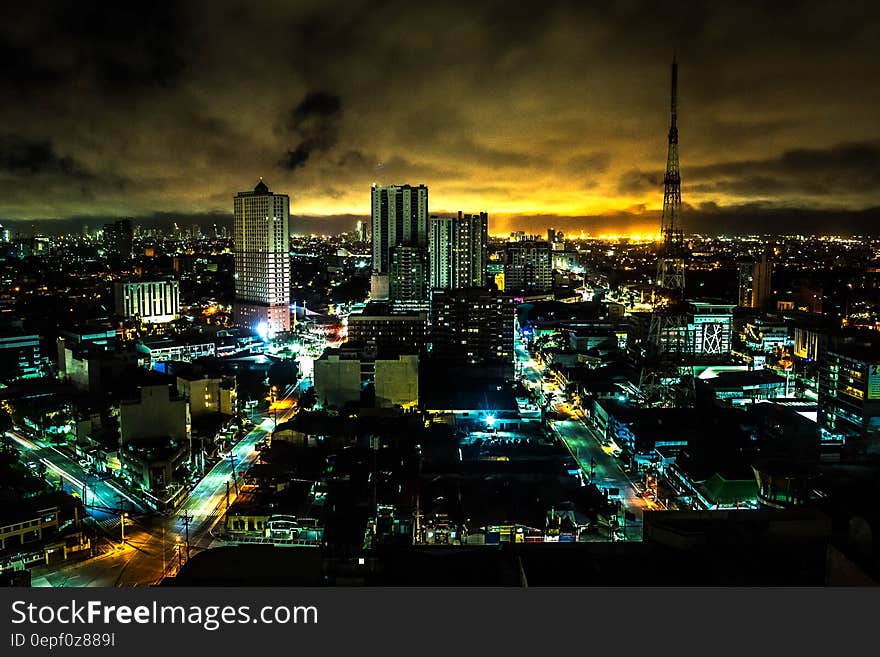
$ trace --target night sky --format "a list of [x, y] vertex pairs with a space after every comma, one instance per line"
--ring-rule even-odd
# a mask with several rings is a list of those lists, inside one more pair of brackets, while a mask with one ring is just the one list
[[490, 2], [314, 2], [23, 2], [0, 9], [0, 221], [73, 218], [229, 216], [234, 192], [252, 188], [261, 175], [274, 191], [290, 193], [296, 231], [350, 229], [352, 215], [368, 214], [370, 183], [427, 183], [432, 211], [489, 211], [492, 232], [553, 226], [573, 233], [658, 232], [668, 121], [670, 61], [676, 51], [679, 63], [679, 120], [685, 225], [688, 230], [878, 230], [880, 220], [880, 2], [600, 2]]

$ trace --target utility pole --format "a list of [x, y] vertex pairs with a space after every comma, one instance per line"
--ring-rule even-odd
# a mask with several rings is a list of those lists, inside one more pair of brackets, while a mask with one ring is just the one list
[[118, 512], [120, 520], [121, 542], [122, 545], [125, 545], [125, 519], [127, 514], [125, 512], [122, 505], [122, 496], [117, 493], [116, 497], [118, 501]]
[[231, 466], [232, 476], [236, 494], [237, 495], [239, 494], [239, 490], [236, 476], [235, 467], [235, 454], [230, 453], [228, 458], [229, 458]]
[[186, 556], [187, 562], [190, 557], [190, 545], [189, 530], [189, 526], [193, 518], [191, 514], [186, 510], [181, 516], [181, 520], [183, 521], [185, 528], [185, 534]]

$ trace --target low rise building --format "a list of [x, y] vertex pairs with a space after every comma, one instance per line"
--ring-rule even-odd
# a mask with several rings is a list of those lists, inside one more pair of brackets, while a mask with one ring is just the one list
[[194, 419], [217, 414], [228, 416], [236, 415], [236, 387], [234, 377], [215, 375], [193, 371], [184, 371], [177, 374], [177, 390], [180, 396], [188, 400], [190, 408], [190, 415]]
[[14, 328], [0, 329], [0, 379], [9, 380], [36, 378], [43, 375], [43, 360], [40, 347], [41, 337], [37, 334], [30, 333]]
[[371, 355], [371, 350], [346, 348], [326, 351], [314, 364], [315, 393], [318, 402], [327, 407], [342, 407], [348, 404], [360, 404], [364, 402], [363, 393], [371, 383], [374, 387], [376, 407], [383, 408], [401, 407], [410, 409], [419, 403], [419, 356], [415, 354], [401, 354], [391, 357], [380, 357]]
[[0, 572], [20, 569], [67, 559], [73, 553], [88, 550], [91, 546], [89, 538], [83, 533], [82, 520], [84, 513], [79, 500], [65, 493], [56, 492], [23, 499], [14, 504], [4, 504], [0, 509]]
[[115, 296], [115, 307], [117, 315], [127, 319], [138, 319], [146, 323], [165, 323], [173, 321], [179, 317], [180, 309], [180, 295], [179, 282], [174, 280], [117, 282], [114, 286]]
[[191, 361], [201, 357], [214, 356], [216, 352], [216, 339], [207, 336], [195, 335], [197, 336], [145, 338], [137, 344], [137, 349], [152, 363], [172, 361]]
[[738, 405], [787, 396], [787, 383], [785, 378], [768, 369], [742, 371], [722, 371], [715, 377], [701, 381], [718, 399], [726, 401], [734, 405]]
[[120, 444], [124, 446], [129, 443], [154, 442], [163, 442], [169, 439], [176, 442], [186, 442], [190, 439], [191, 424], [189, 402], [179, 394], [171, 382], [164, 375], [153, 377], [138, 388], [138, 396], [134, 399], [121, 401], [119, 414]]

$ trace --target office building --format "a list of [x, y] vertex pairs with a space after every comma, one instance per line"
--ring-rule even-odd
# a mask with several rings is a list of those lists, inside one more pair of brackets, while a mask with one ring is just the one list
[[484, 374], [492, 376], [513, 377], [514, 316], [515, 306], [512, 297], [494, 289], [488, 288], [463, 288], [456, 290], [435, 290], [432, 295], [431, 312], [431, 353], [434, 360], [452, 367], [476, 367]]
[[132, 258], [133, 238], [133, 228], [130, 220], [126, 219], [122, 219], [112, 223], [105, 224], [103, 231], [103, 245], [105, 256], [124, 260], [128, 260]]
[[139, 319], [146, 323], [165, 323], [173, 321], [179, 317], [180, 309], [180, 293], [178, 281], [141, 281], [139, 282], [116, 282], [114, 286], [116, 314], [128, 319]]
[[234, 198], [234, 237], [235, 283], [234, 320], [238, 325], [256, 329], [261, 335], [269, 336], [290, 330], [289, 196], [285, 194], [272, 193], [261, 179], [252, 192], [241, 192]]
[[823, 442], [842, 443], [850, 454], [861, 455], [880, 452], [880, 349], [876, 345], [844, 344], [828, 348], [820, 357], [818, 404], [818, 421]]
[[455, 289], [471, 287], [484, 287], [486, 282], [488, 259], [487, 255], [488, 235], [488, 215], [484, 212], [477, 214], [464, 214], [460, 211], [456, 217], [431, 217], [429, 237], [430, 285], [432, 289]]
[[[389, 280], [392, 276], [393, 252], [396, 247], [409, 247], [426, 252], [428, 244], [428, 189], [424, 184], [416, 187], [407, 185], [379, 186], [374, 184], [371, 193], [372, 274], [371, 283], [371, 295], [373, 299], [395, 298], [391, 295], [422, 287], [412, 280], [393, 282]], [[398, 266], [395, 272], [398, 276], [402, 274], [411, 279], [421, 273], [408, 271]], [[404, 254], [398, 258], [414, 258], [412, 254]], [[427, 269], [423, 273], [427, 278]], [[425, 284], [425, 299], [427, 289]]]
[[664, 352], [699, 357], [712, 357], [730, 354], [732, 342], [733, 305], [699, 301], [687, 301], [681, 326], [670, 326], [663, 329], [658, 336], [661, 348]]
[[687, 323], [688, 339], [687, 352], [697, 356], [710, 356], [721, 355], [730, 353], [732, 341], [733, 305], [699, 301], [689, 301], [687, 305]]

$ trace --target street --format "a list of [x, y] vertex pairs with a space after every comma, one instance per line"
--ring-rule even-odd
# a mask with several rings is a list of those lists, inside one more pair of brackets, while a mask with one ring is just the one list
[[640, 490], [623, 470], [621, 462], [603, 447], [600, 436], [591, 428], [564, 402], [562, 393], [555, 384], [544, 379], [544, 369], [531, 357], [525, 344], [517, 334], [515, 344], [517, 367], [527, 385], [540, 390], [540, 400], [550, 398], [557, 412], [567, 415], [569, 419], [549, 421], [558, 437], [578, 463], [585, 477], [601, 489], [618, 489], [622, 510], [635, 515], [635, 520], [626, 520], [623, 513], [620, 518], [621, 528], [626, 540], [642, 540], [642, 511], [654, 508], [653, 503], [639, 495]]
[[[195, 486], [182, 504], [168, 516], [130, 512], [124, 527], [125, 543], [121, 544], [122, 532], [118, 516], [114, 516], [114, 530], [119, 532], [116, 543], [112, 542], [105, 553], [88, 560], [48, 571], [42, 568], [35, 570], [33, 586], [98, 586], [121, 587], [155, 585], [165, 576], [173, 574], [187, 558], [187, 537], [191, 556], [197, 552], [223, 542], [215, 538], [215, 528], [221, 522], [227, 503], [227, 482], [230, 503], [234, 502], [237, 492], [236, 481], [240, 482], [242, 475], [260, 456], [254, 445], [264, 438], [275, 426], [274, 417], [265, 419], [235, 445], [227, 458], [215, 464]], [[94, 482], [89, 484], [92, 500], [109, 501], [114, 493], [110, 482], [100, 481], [93, 477]], [[58, 467], [71, 481], [84, 475], [77, 463], [58, 451]], [[277, 423], [285, 422], [297, 411], [293, 404], [278, 414]], [[301, 393], [304, 384], [301, 380], [296, 386], [291, 386], [281, 401]], [[98, 520], [108, 517], [101, 509], [90, 508], [89, 512]], [[30, 442], [38, 455], [46, 450]]]

